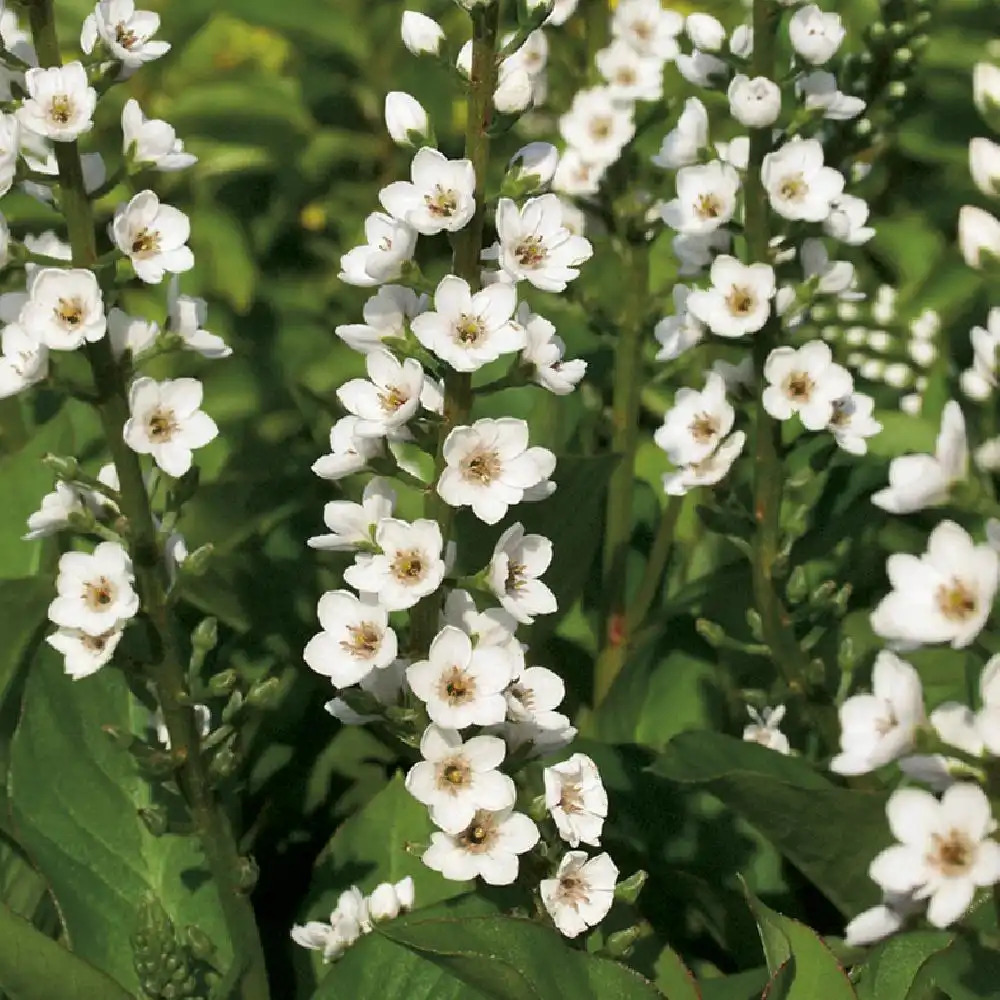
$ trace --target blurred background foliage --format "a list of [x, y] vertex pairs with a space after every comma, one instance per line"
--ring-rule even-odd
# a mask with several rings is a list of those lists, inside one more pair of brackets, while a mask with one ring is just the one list
[[[209, 574], [188, 587], [189, 619], [214, 614], [224, 626], [216, 664], [236, 666], [251, 680], [272, 674], [282, 679], [280, 703], [249, 741], [250, 766], [242, 806], [261, 877], [256, 899], [274, 976], [306, 996], [316, 970], [287, 940], [290, 924], [327, 911], [337, 890], [415, 874], [420, 905], [455, 892], [406, 853], [403, 840], [420, 841], [427, 821], [393, 776], [398, 760], [370, 731], [339, 728], [322, 707], [330, 692], [300, 661], [320, 592], [337, 584], [343, 560], [306, 549], [304, 539], [320, 531], [323, 503], [361, 486], [321, 482], [310, 472], [338, 412], [333, 390], [362, 366], [334, 335], [335, 325], [357, 321], [367, 293], [337, 281], [339, 255], [357, 243], [380, 186], [405, 174], [409, 158], [385, 136], [380, 115], [387, 90], [413, 92], [429, 110], [446, 153], [459, 156], [464, 109], [446, 70], [408, 56], [400, 41], [398, 0], [162, 0], [156, 3], [174, 51], [103, 103], [97, 132], [110, 166], [117, 162], [115, 117], [128, 93], [149, 115], [168, 120], [201, 161], [188, 173], [155, 178], [161, 197], [191, 214], [197, 266], [182, 287], [211, 301], [209, 328], [233, 345], [233, 358], [211, 366], [185, 357], [184, 370], [206, 380], [206, 405], [223, 432], [200, 456], [203, 482], [182, 523], [190, 548], [211, 542], [216, 551]], [[655, 621], [599, 712], [587, 710], [596, 640], [592, 609], [601, 584], [595, 566], [608, 462], [605, 410], [622, 281], [614, 237], [597, 226], [590, 232], [598, 253], [571, 295], [543, 303], [572, 355], [589, 360], [590, 383], [571, 397], [540, 400], [532, 390], [511, 390], [490, 399], [481, 411], [531, 416], [534, 439], [560, 453], [559, 490], [551, 501], [527, 512], [526, 522], [554, 537], [557, 555], [550, 579], [562, 600], [560, 617], [535, 626], [534, 657], [566, 676], [586, 751], [599, 762], [614, 797], [606, 843], [625, 873], [644, 866], [653, 880], [641, 900], [656, 937], [640, 944], [633, 962], [664, 985], [672, 971], [668, 940], [699, 975], [761, 966], [759, 944], [733, 875], [742, 871], [758, 895], [830, 933], [870, 900], [871, 886], [837, 895], [837, 875], [784, 864], [765, 812], [784, 808], [782, 775], [762, 817], [731, 791], [707, 751], [674, 747], [650, 774], [645, 768], [678, 732], [711, 728], [739, 734], [745, 694], [770, 685], [768, 661], [706, 644], [694, 625], [702, 617], [740, 634], [750, 593], [749, 574], [733, 545], [713, 532], [710, 497], [686, 500]], [[941, 312], [944, 339], [919, 418], [898, 413], [898, 392], [874, 385], [887, 431], [873, 445], [881, 462], [852, 463], [800, 450], [798, 471], [813, 469], [791, 506], [813, 509], [795, 552], [812, 588], [831, 578], [854, 584], [850, 613], [816, 651], [831, 663], [844, 633], [853, 637], [862, 676], [876, 647], [864, 614], [884, 587], [884, 549], [920, 547], [929, 521], [891, 524], [867, 501], [892, 455], [928, 447], [968, 351], [968, 328], [986, 313], [987, 291], [954, 249], [958, 208], [978, 198], [967, 176], [966, 143], [982, 130], [971, 97], [971, 69], [1000, 34], [996, 3], [940, 0], [912, 89], [889, 108], [866, 153], [873, 166], [860, 191], [871, 201], [879, 236], [853, 258], [869, 278], [898, 285], [900, 327], [929, 306]], [[6, 767], [9, 741], [44, 620], [58, 543], [21, 543], [25, 520], [52, 482], [38, 460], [43, 453], [77, 454], [94, 468], [101, 462], [99, 431], [86, 409], [43, 390], [33, 400], [0, 402], [0, 622], [0, 765]], [[556, 114], [568, 105], [593, 48], [587, 24], [607, 15], [604, 0], [581, 0], [581, 13], [550, 36], [549, 102], [497, 143], [496, 182], [506, 159], [526, 138], [554, 136]], [[658, 482], [666, 462], [646, 434], [639, 454], [634, 569], [638, 574], [665, 502]], [[655, 198], [669, 196], [662, 176], [646, 164], [689, 91], [668, 68], [668, 105], [649, 113], [633, 162]], [[675, 387], [698, 379], [710, 356], [700, 349], [666, 369], [651, 363], [643, 397], [645, 429], [654, 429]], [[0, 854], [0, 889], [38, 922], [55, 930], [56, 917], [36, 876], [11, 850]], [[938, 651], [917, 656], [933, 704], [965, 690], [966, 655]], [[651, 325], [668, 311], [675, 272], [666, 234], [651, 246], [649, 360], [655, 352]], [[57, 218], [42, 205], [15, 194], [4, 206], [16, 234], [52, 228]], [[837, 4], [858, 37], [881, 16], [873, 0]], [[451, 3], [409, 3], [443, 19], [456, 51], [466, 19]], [[164, 317], [162, 289], [129, 291], [128, 311]], [[69, 52], [88, 3], [59, 0]], [[465, 557], [474, 569], [486, 539], [460, 518]], [[743, 18], [739, 3], [702, 4], [732, 26]], [[448, 266], [441, 256], [420, 261], [435, 280]], [[100, 202], [106, 216], [125, 192], [119, 188]], [[762, 973], [749, 973], [746, 996], [759, 989]], [[158, 361], [160, 376], [175, 371], [173, 359]], [[792, 728], [793, 745], [805, 746], [806, 732]]]

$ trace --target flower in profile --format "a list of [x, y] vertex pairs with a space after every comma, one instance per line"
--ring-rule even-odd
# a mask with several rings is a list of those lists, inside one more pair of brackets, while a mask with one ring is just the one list
[[697, 163], [700, 151], [708, 145], [709, 122], [707, 112], [702, 102], [697, 97], [690, 97], [686, 101], [682, 112], [674, 129], [669, 132], [662, 142], [660, 150], [652, 159], [654, 165], [667, 169], [675, 169]]
[[139, 600], [134, 588], [134, 575], [131, 560], [123, 547], [115, 542], [100, 542], [92, 553], [68, 552], [61, 555], [56, 586], [57, 596], [50, 604], [48, 614], [53, 623], [66, 629], [78, 630], [89, 636], [98, 637], [115, 630], [124, 622], [135, 616], [139, 609]]
[[167, 122], [157, 119], [147, 119], [136, 100], [129, 99], [122, 110], [121, 124], [123, 133], [123, 153], [133, 162], [138, 165], [150, 166], [162, 172], [172, 172], [184, 169], [197, 162], [196, 156], [184, 150], [184, 144], [176, 135], [175, 130]]
[[390, 184], [380, 192], [380, 202], [390, 216], [408, 225], [421, 234], [432, 235], [445, 231], [454, 232], [462, 228], [471, 220], [476, 208], [475, 195], [476, 177], [471, 161], [464, 159], [450, 161], [436, 149], [425, 146], [418, 150], [411, 164], [411, 182], [400, 181]]
[[556, 927], [565, 937], [574, 938], [602, 921], [612, 906], [618, 875], [618, 868], [606, 852], [592, 859], [583, 851], [570, 851], [563, 856], [554, 877], [542, 880], [539, 889], [543, 904]]
[[326, 592], [319, 601], [317, 612], [322, 630], [308, 642], [303, 653], [306, 664], [317, 673], [329, 677], [336, 687], [343, 688], [359, 683], [372, 671], [386, 669], [396, 660], [397, 640], [394, 630], [388, 626], [388, 612], [372, 594], [363, 594], [360, 598], [344, 590]]
[[825, 13], [814, 3], [798, 9], [789, 22], [789, 35], [794, 51], [806, 61], [814, 65], [821, 65], [827, 62], [838, 50], [846, 35], [846, 30], [839, 15], [835, 13]]
[[130, 259], [136, 274], [142, 281], [154, 284], [160, 283], [166, 273], [180, 273], [190, 270], [194, 265], [194, 256], [187, 244], [190, 233], [190, 222], [185, 214], [172, 206], [161, 204], [156, 194], [148, 190], [136, 195], [127, 203], [118, 206], [110, 229], [117, 248]]
[[873, 417], [874, 401], [871, 397], [861, 393], [854, 392], [833, 402], [833, 414], [827, 426], [839, 447], [850, 454], [863, 455], [867, 453], [867, 439], [881, 432], [882, 424]]
[[997, 827], [986, 795], [978, 786], [970, 783], [957, 783], [945, 791], [940, 801], [927, 791], [913, 788], [898, 789], [891, 795], [886, 810], [890, 828], [898, 843], [881, 852], [872, 862], [869, 871], [871, 877], [885, 892], [912, 893], [914, 899], [928, 899], [927, 919], [934, 926], [947, 927], [959, 920], [971, 904], [977, 888], [991, 886], [1000, 881], [1000, 845], [990, 837]]
[[446, 35], [438, 22], [423, 13], [410, 10], [405, 10], [402, 16], [401, 23], [401, 37], [406, 48], [414, 55], [421, 55], [426, 54], [437, 55]]
[[926, 552], [920, 557], [904, 553], [893, 553], [887, 560], [887, 572], [893, 589], [877, 606], [870, 617], [874, 632], [899, 648], [913, 648], [921, 645], [948, 642], [956, 650], [969, 645], [981, 631], [989, 616], [1000, 578], [1000, 556], [988, 544], [976, 545], [960, 525], [945, 520], [936, 526], [929, 538]]
[[141, 317], [131, 316], [115, 306], [107, 315], [107, 331], [112, 351], [117, 360], [128, 354], [133, 360], [155, 345], [160, 333], [158, 323]]
[[974, 206], [966, 205], [960, 210], [958, 224], [958, 237], [960, 249], [967, 264], [973, 268], [980, 268], [995, 258], [1000, 258], [1000, 221], [988, 212]]
[[427, 142], [430, 134], [430, 124], [426, 109], [411, 95], [402, 91], [393, 91], [386, 95], [384, 113], [387, 130], [395, 143], [401, 146], [413, 146]]
[[142, 377], [133, 382], [129, 394], [130, 416], [123, 431], [126, 444], [137, 453], [151, 455], [158, 466], [170, 476], [181, 477], [191, 468], [193, 451], [206, 445], [218, 435], [218, 428], [213, 420], [200, 409], [203, 396], [203, 386], [197, 379], [183, 378], [158, 382], [152, 378]]
[[86, 71], [81, 62], [72, 62], [60, 67], [29, 69], [24, 76], [28, 95], [17, 112], [21, 125], [31, 132], [58, 142], [71, 142], [92, 128], [97, 99], [96, 91], [89, 84]]
[[853, 119], [865, 110], [866, 102], [860, 98], [841, 92], [837, 86], [837, 80], [834, 74], [819, 69], [796, 79], [795, 91], [803, 100], [804, 108], [822, 110], [824, 119], [843, 121]]
[[86, 509], [82, 498], [78, 490], [68, 483], [60, 481], [55, 484], [54, 491], [44, 496], [38, 510], [29, 515], [27, 522], [28, 531], [22, 538], [27, 541], [35, 540], [55, 534], [69, 526], [71, 517], [76, 514], [84, 514]]
[[37, 338], [15, 323], [7, 323], [0, 335], [0, 399], [8, 398], [45, 379], [48, 374], [48, 348]]
[[93, 12], [84, 20], [80, 41], [82, 50], [88, 55], [92, 53], [99, 40], [111, 57], [121, 62], [126, 69], [134, 70], [145, 63], [160, 58], [170, 50], [170, 44], [153, 38], [160, 25], [159, 15], [153, 12], [136, 10], [133, 0], [99, 0]]
[[533, 381], [555, 395], [566, 395], [572, 392], [586, 373], [587, 362], [580, 359], [565, 360], [565, 343], [556, 333], [556, 327], [545, 318], [532, 312], [526, 303], [521, 303], [516, 314], [516, 321], [524, 330], [526, 342], [520, 357], [521, 362], [531, 367]]
[[379, 477], [373, 477], [365, 486], [360, 504], [342, 500], [328, 502], [324, 508], [324, 521], [331, 534], [311, 537], [307, 543], [312, 548], [334, 551], [352, 551], [372, 544], [378, 524], [384, 519], [392, 516], [396, 495], [387, 482]]
[[413, 227], [384, 213], [376, 212], [367, 216], [364, 227], [366, 243], [349, 251], [341, 257], [339, 279], [345, 283], [361, 287], [372, 287], [399, 279], [405, 266], [412, 258], [416, 247], [417, 233]]
[[712, 454], [699, 462], [684, 466], [675, 471], [664, 474], [662, 481], [664, 490], [669, 495], [682, 496], [694, 488], [702, 486], [709, 486], [717, 484], [726, 476], [745, 445], [747, 435], [742, 431], [737, 431], [724, 440]]
[[116, 625], [107, 631], [94, 636], [82, 629], [61, 627], [46, 637], [46, 642], [63, 656], [65, 673], [75, 681], [92, 675], [111, 660], [123, 634], [123, 630]]
[[786, 711], [784, 704], [772, 708], [767, 706], [759, 712], [751, 706], [747, 706], [747, 711], [752, 722], [743, 729], [743, 741], [757, 743], [766, 748], [788, 756], [792, 752], [787, 736], [781, 732], [779, 727], [784, 718]]
[[599, 847], [601, 834], [608, 811], [608, 797], [596, 765], [588, 756], [577, 752], [564, 762], [545, 768], [543, 773], [546, 806], [555, 823], [561, 837], [572, 847], [577, 848], [581, 843]]

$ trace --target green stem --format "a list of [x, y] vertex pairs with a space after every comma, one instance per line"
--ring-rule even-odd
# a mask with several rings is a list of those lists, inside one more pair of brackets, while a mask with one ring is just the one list
[[684, 496], [671, 496], [659, 524], [643, 577], [639, 588], [635, 596], [629, 603], [626, 616], [626, 634], [628, 638], [644, 624], [658, 594], [662, 583], [666, 566], [672, 547], [676, 527], [683, 505]]
[[[214, 796], [200, 750], [200, 738], [186, 688], [186, 664], [168, 608], [166, 570], [139, 458], [124, 442], [123, 428], [130, 414], [124, 374], [114, 358], [107, 337], [85, 347], [97, 394], [95, 404], [119, 479], [120, 508], [128, 524], [129, 545], [141, 607], [155, 634], [154, 661], [146, 670], [156, 689], [177, 763], [176, 779], [191, 813], [210, 873], [215, 881], [234, 952], [245, 970], [241, 984], [241, 1000], [269, 1000], [269, 993], [261, 946], [252, 907], [240, 884], [242, 864], [229, 821]], [[79, 150], [76, 142], [55, 143], [63, 210], [75, 266], [92, 269], [98, 261], [94, 216], [85, 189]], [[61, 66], [52, 0], [33, 0], [29, 10], [33, 38], [41, 66]]]
[[[755, 422], [754, 471], [754, 513], [756, 524], [752, 564], [753, 589], [757, 609], [761, 617], [764, 641], [770, 649], [775, 664], [792, 695], [805, 698], [808, 693], [805, 658], [796, 638], [790, 617], [776, 589], [774, 569], [781, 543], [780, 521], [785, 476], [782, 456], [781, 423], [767, 413], [762, 401], [758, 399]], [[761, 175], [763, 160], [771, 149], [771, 130], [751, 129], [749, 162], [745, 185], [745, 234], [749, 261], [766, 263], [769, 258], [770, 223], [767, 198]], [[775, 48], [781, 8], [773, 0], [753, 0], [754, 48], [750, 75], [775, 79]], [[755, 368], [760, 375], [770, 352], [780, 344], [781, 326], [773, 312], [768, 322], [754, 337], [753, 352]], [[826, 736], [836, 741], [836, 729], [825, 714], [814, 712], [814, 724]]]
[[608, 486], [603, 553], [603, 584], [606, 597], [603, 631], [603, 648], [595, 668], [593, 697], [595, 706], [606, 696], [627, 658], [627, 633], [625, 618], [628, 555], [633, 525], [634, 464], [639, 438], [639, 419], [642, 378], [641, 365], [648, 291], [648, 252], [643, 244], [625, 243], [624, 254], [628, 285], [625, 291], [625, 309], [615, 349], [612, 412], [612, 450], [619, 460]]
[[[489, 162], [490, 142], [488, 131], [493, 115], [492, 96], [497, 86], [500, 13], [500, 0], [470, 10], [473, 30], [472, 66], [468, 87], [465, 157], [472, 162], [476, 180], [476, 211], [469, 224], [454, 236], [453, 274], [467, 281], [474, 293], [480, 286], [480, 261], [486, 212], [485, 182]], [[451, 430], [469, 421], [473, 398], [471, 374], [449, 371], [445, 377], [444, 412], [439, 432], [434, 481], [438, 481], [445, 467], [443, 452], [444, 443]], [[440, 589], [416, 605], [411, 618], [411, 647], [414, 652], [425, 652], [438, 629], [438, 618], [443, 595]], [[426, 512], [437, 521], [446, 545], [452, 530], [455, 511], [433, 491], [427, 493]]]

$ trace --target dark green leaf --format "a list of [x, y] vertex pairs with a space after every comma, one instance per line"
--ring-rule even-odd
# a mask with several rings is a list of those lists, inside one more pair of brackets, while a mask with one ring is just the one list
[[858, 1000], [917, 1000], [912, 991], [921, 971], [933, 957], [949, 946], [954, 939], [954, 935], [943, 931], [919, 931], [896, 936], [884, 942], [873, 950], [861, 970], [857, 988]]
[[687, 968], [678, 954], [669, 946], [664, 948], [655, 963], [655, 980], [657, 986], [669, 1000], [703, 1000], [695, 978]]

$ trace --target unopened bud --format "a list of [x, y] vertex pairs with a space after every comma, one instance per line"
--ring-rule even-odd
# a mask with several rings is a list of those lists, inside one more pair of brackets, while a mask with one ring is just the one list
[[204, 931], [195, 926], [187, 926], [184, 930], [184, 936], [189, 949], [195, 958], [204, 961], [211, 961], [217, 953], [216, 945]]
[[792, 570], [786, 585], [786, 595], [789, 601], [793, 604], [801, 603], [807, 595], [808, 591], [808, 582], [806, 572], [803, 566], [799, 565]]
[[258, 709], [269, 709], [274, 707], [279, 699], [280, 691], [280, 680], [276, 677], [272, 677], [253, 686], [247, 696], [247, 703]]
[[230, 694], [235, 687], [239, 679], [238, 674], [235, 670], [230, 668], [222, 671], [212, 676], [209, 680], [208, 685], [210, 690], [213, 695], [222, 696]]
[[714, 647], [719, 647], [725, 643], [725, 633], [721, 626], [706, 619], [701, 618], [696, 621], [696, 630], [708, 643]]
[[145, 826], [154, 837], [160, 837], [166, 834], [168, 826], [168, 818], [166, 809], [161, 806], [142, 807], [138, 811], [139, 817]]
[[183, 562], [183, 570], [185, 574], [196, 577], [202, 575], [206, 570], [214, 552], [214, 546], [210, 543], [200, 547], [193, 552], [189, 554]]
[[430, 135], [430, 122], [426, 111], [420, 103], [409, 94], [401, 91], [392, 91], [386, 96], [384, 113], [387, 130], [395, 143], [401, 146], [418, 146], [426, 144]]
[[648, 873], [640, 869], [632, 875], [618, 883], [614, 890], [614, 899], [630, 904], [635, 904], [648, 878]]
[[440, 50], [441, 44], [445, 37], [444, 31], [436, 21], [424, 14], [414, 11], [408, 10], [403, 13], [401, 24], [401, 37], [406, 48], [414, 55], [421, 55], [426, 54], [437, 55]]
[[636, 943], [643, 935], [643, 929], [638, 924], [609, 935], [605, 944], [604, 951], [613, 958], [620, 958], [628, 956]]
[[237, 872], [237, 887], [241, 892], [250, 893], [256, 885], [259, 878], [259, 867], [253, 858], [248, 856], [239, 858]]
[[764, 642], [764, 637], [763, 623], [760, 613], [754, 608], [748, 608], [746, 614], [746, 620], [752, 635], [757, 642]]
[[59, 479], [68, 480], [73, 480], [77, 478], [80, 472], [78, 460], [71, 456], [58, 456], [50, 453], [43, 456], [42, 460], [43, 464], [53, 472]]
[[218, 642], [218, 623], [215, 617], [205, 617], [192, 632], [191, 639], [193, 648], [206, 653], [214, 650]]

